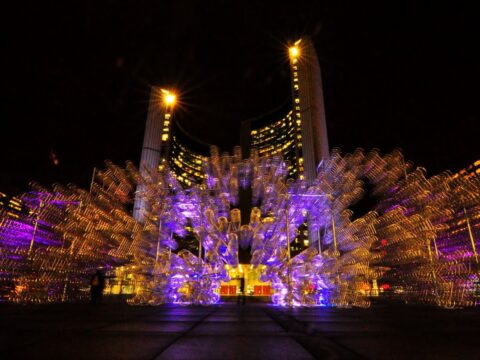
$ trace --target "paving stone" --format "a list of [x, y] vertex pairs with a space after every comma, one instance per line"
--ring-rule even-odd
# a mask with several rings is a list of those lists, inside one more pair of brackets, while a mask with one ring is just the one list
[[480, 344], [477, 339], [477, 335], [469, 337], [455, 336], [446, 338], [438, 337], [433, 334], [426, 334], [421, 337], [404, 334], [397, 334], [393, 335], [379, 334], [376, 336], [349, 336], [346, 334], [336, 337], [336, 341], [347, 347], [357, 349], [356, 351], [366, 358], [374, 360], [389, 359], [426, 359], [453, 359], [480, 359]]
[[29, 346], [20, 346], [2, 353], [1, 359], [81, 359], [98, 360], [103, 359], [108, 360], [153, 359], [162, 347], [173, 340], [174, 335], [154, 335], [142, 334], [140, 335], [130, 334], [126, 336], [114, 334], [97, 334], [87, 334], [73, 337], [56, 335], [49, 338], [45, 338], [41, 341]]
[[171, 359], [243, 359], [275, 359], [279, 360], [288, 359], [315, 359], [309, 353], [296, 342], [290, 338], [285, 336], [248, 336], [244, 335], [230, 336], [216, 336], [187, 336], [182, 338], [157, 357], [156, 360]]
[[109, 326], [101, 329], [103, 331], [117, 331], [140, 332], [159, 332], [161, 333], [182, 332], [187, 330], [195, 323], [191, 322], [178, 322], [170, 321], [172, 322], [152, 321], [144, 321], [140, 322], [136, 321], [130, 321]]
[[153, 314], [150, 316], [143, 318], [149, 321], [165, 321], [184, 322], [196, 322], [201, 320], [205, 315], [171, 315], [167, 314], [163, 315], [155, 314]]
[[258, 333], [262, 334], [281, 333], [285, 331], [277, 324], [271, 321], [272, 322], [204, 322], [195, 327], [191, 332], [193, 334], [220, 334], [218, 335], [227, 334], [237, 334], [237, 335]]
[[347, 322], [343, 321], [339, 322], [315, 322], [317, 321], [309, 323], [311, 330], [319, 331], [338, 332], [391, 332], [395, 330], [390, 328], [387, 325], [379, 323], [361, 322]]
[[273, 320], [266, 315], [250, 316], [239, 315], [237, 316], [233, 315], [229, 315], [217, 316], [217, 314], [208, 317], [203, 321], [208, 322], [270, 322]]

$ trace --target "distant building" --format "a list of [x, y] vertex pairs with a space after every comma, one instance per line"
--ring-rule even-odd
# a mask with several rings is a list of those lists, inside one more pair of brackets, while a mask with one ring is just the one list
[[454, 177], [461, 176], [468, 178], [475, 177], [477, 176], [480, 177], [480, 160], [476, 161], [465, 168], [454, 174]]
[[10, 218], [17, 219], [23, 216], [29, 216], [29, 211], [18, 197], [12, 197], [0, 192], [0, 218]]

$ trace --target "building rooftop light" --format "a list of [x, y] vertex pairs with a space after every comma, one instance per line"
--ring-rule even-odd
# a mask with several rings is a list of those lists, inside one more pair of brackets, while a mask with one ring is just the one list
[[175, 104], [176, 100], [176, 95], [171, 92], [167, 90], [161, 89], [162, 94], [163, 98], [163, 102], [168, 106], [172, 106]]
[[293, 46], [289, 48], [289, 53], [292, 58], [296, 58], [298, 57], [300, 52], [299, 53], [299, 48], [297, 46]]

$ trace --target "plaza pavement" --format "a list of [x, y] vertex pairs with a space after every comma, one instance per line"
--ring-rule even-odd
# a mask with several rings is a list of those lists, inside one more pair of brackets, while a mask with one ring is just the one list
[[446, 310], [427, 307], [375, 305], [368, 309], [307, 308], [288, 310], [265, 304], [248, 303], [244, 306], [228, 303], [211, 306], [181, 306], [135, 307], [120, 303], [104, 303], [97, 306], [86, 304], [68, 304], [27, 306], [0, 304], [0, 359], [315, 359], [480, 359], [480, 313], [479, 309]]

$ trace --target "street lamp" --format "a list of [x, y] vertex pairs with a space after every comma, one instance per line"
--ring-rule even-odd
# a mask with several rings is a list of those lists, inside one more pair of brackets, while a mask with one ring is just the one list
[[[326, 198], [330, 201], [331, 213], [332, 237], [333, 235], [334, 252], [336, 255], [337, 251], [337, 247], [336, 226], [334, 216], [333, 202], [334, 198], [332, 194], [293, 194], [290, 196], [294, 196], [310, 198], [322, 198], [322, 197]], [[322, 255], [321, 242], [321, 238], [319, 238], [318, 241], [318, 251], [320, 255]]]

